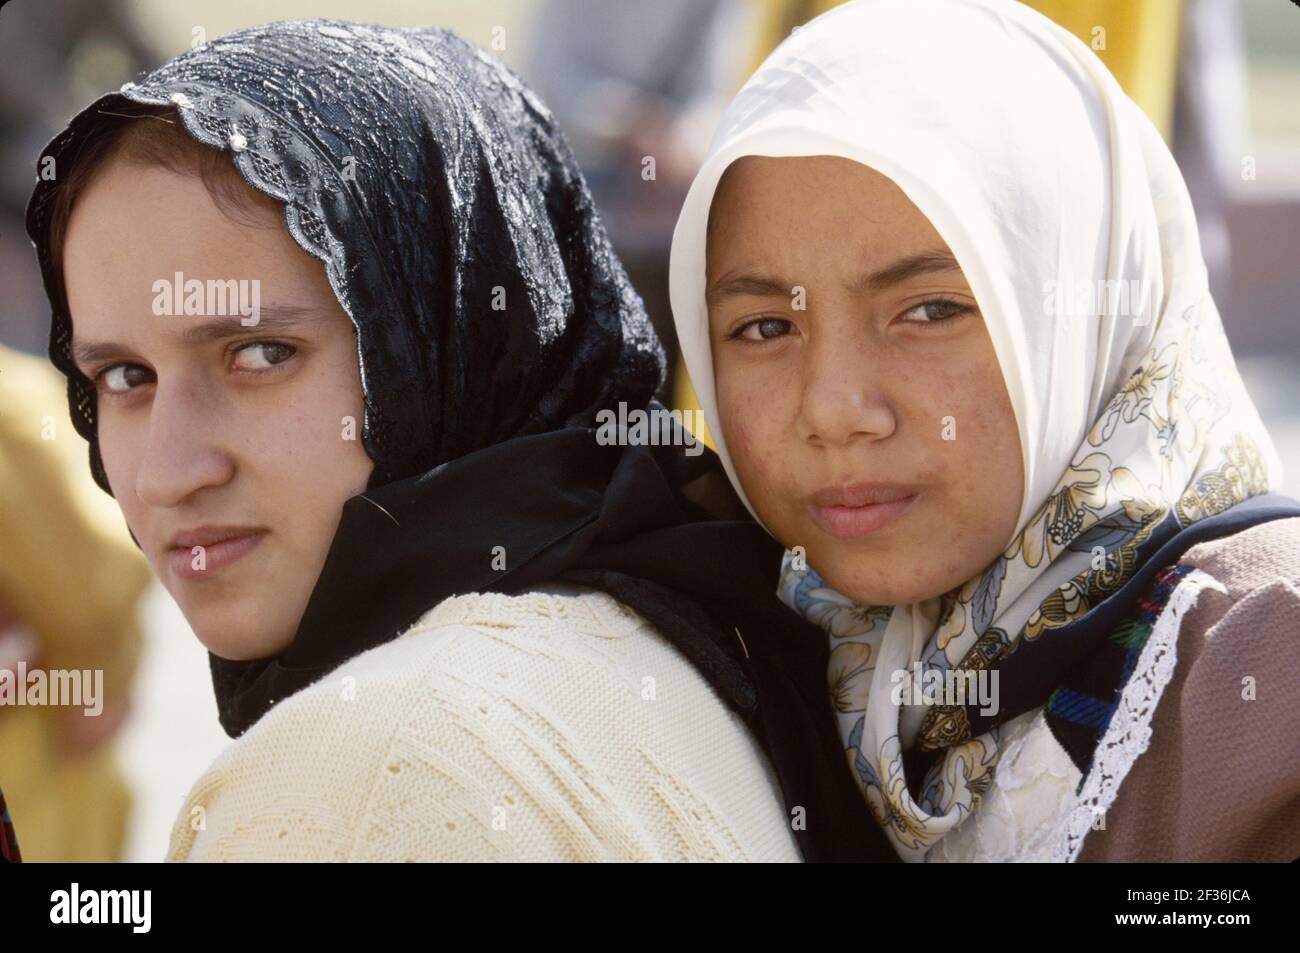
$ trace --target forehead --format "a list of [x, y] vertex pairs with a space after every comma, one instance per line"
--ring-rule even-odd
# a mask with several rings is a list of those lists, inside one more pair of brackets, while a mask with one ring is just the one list
[[[233, 282], [251, 292], [255, 286], [261, 302], [290, 299], [301, 304], [325, 308], [338, 306], [326, 278], [323, 264], [302, 250], [289, 235], [282, 221], [269, 213], [262, 221], [244, 215], [237, 222], [219, 208], [201, 178], [154, 166], [141, 166], [116, 157], [91, 181], [72, 209], [63, 256], [65, 289], [77, 336], [88, 336], [96, 328], [152, 325], [158, 320], [152, 311], [160, 280], [170, 286], [187, 282]], [[165, 318], [171, 322], [203, 320], [194, 316]]]
[[782, 258], [807, 254], [885, 255], [906, 248], [947, 248], [931, 222], [892, 179], [864, 164], [839, 156], [820, 155], [790, 157], [744, 156], [731, 163], [722, 175], [711, 203], [705, 249], [710, 261], [767, 254]]
[[808, 198], [817, 195], [862, 195], [877, 203], [911, 204], [904, 193], [889, 177], [866, 165], [845, 157], [828, 155], [800, 156], [776, 156], [746, 155], [730, 163], [720, 179], [714, 195], [713, 205], [740, 200], [763, 200], [771, 196]]
[[66, 271], [96, 270], [111, 273], [138, 269], [160, 271], [173, 261], [212, 260], [214, 270], [253, 267], [263, 253], [282, 249], [286, 240], [293, 245], [283, 225], [269, 216], [237, 222], [219, 208], [201, 177], [153, 165], [144, 165], [116, 155], [98, 171], [75, 202], [70, 214], [64, 251]]

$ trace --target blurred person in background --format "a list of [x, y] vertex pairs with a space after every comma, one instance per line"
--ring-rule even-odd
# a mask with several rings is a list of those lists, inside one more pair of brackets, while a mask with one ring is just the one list
[[50, 705], [0, 705], [0, 777], [11, 809], [20, 822], [27, 861], [120, 861], [131, 798], [115, 757], [113, 740], [128, 710], [130, 688], [142, 645], [136, 607], [151, 578], [147, 563], [132, 544], [118, 509], [100, 492], [86, 471], [88, 447], [69, 419], [66, 381], [46, 361], [0, 346], [0, 668], [17, 673], [21, 662], [30, 670], [103, 671], [103, 710], [88, 716], [81, 708]]
[[30, 354], [43, 354], [48, 344], [48, 328], [38, 271], [31, 267], [31, 250], [22, 228], [23, 211], [31, 189], [31, 159], [89, 94], [109, 83], [117, 84], [156, 57], [140, 33], [129, 5], [121, 0], [55, 0], [51, 2], [7, 3], [0, 10], [0, 169], [6, 172], [0, 176], [0, 273], [5, 276], [6, 312], [0, 327], [0, 342]]
[[758, 6], [748, 0], [664, 0], [651, 4], [633, 0], [542, 0], [536, 12], [527, 76], [559, 120], [588, 179], [598, 211], [666, 350], [670, 370], [659, 396], [671, 395], [677, 352], [667, 287], [668, 251], [678, 209], [706, 148], [711, 129], [747, 67], [753, 44]]
[[1170, 138], [1171, 150], [1185, 178], [1197, 216], [1211, 288], [1217, 300], [1231, 301], [1231, 269], [1232, 251], [1227, 219], [1231, 178], [1241, 174], [1241, 158], [1250, 151], [1245, 60], [1239, 0], [1183, 0], [1177, 84]]

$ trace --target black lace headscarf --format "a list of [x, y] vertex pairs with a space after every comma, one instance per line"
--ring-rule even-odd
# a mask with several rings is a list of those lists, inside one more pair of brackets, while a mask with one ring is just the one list
[[[279, 658], [239, 662], [210, 655], [221, 721], [231, 735], [240, 734], [281, 698], [350, 656], [395, 635], [402, 625], [450, 593], [502, 583], [443, 573], [436, 587], [407, 568], [453, 546], [475, 553], [470, 529], [491, 530], [501, 544], [524, 548], [502, 488], [481, 465], [453, 492], [449, 476], [423, 478], [452, 461], [481, 459], [481, 451], [542, 434], [589, 433], [598, 410], [620, 402], [644, 408], [663, 377], [663, 353], [639, 299], [611, 247], [570, 149], [546, 106], [501, 62], [447, 31], [431, 28], [398, 29], [327, 20], [280, 22], [238, 31], [191, 50], [87, 107], [47, 146], [38, 162], [66, 176], [81, 156], [96, 162], [106, 138], [148, 107], [174, 107], [192, 138], [227, 153], [248, 184], [283, 203], [286, 228], [304, 249], [323, 262], [334, 293], [355, 326], [365, 411], [362, 442], [374, 465], [365, 493], [346, 502], [328, 560], [290, 649]], [[52, 308], [50, 359], [67, 377], [72, 421], [89, 443], [91, 474], [112, 495], [97, 439], [95, 385], [74, 365], [72, 326], [52, 226], [57, 204], [54, 180], [39, 179], [26, 214]], [[547, 461], [513, 454], [502, 472], [545, 493], [599, 498], [610, 468], [598, 465], [563, 476], [564, 486], [541, 486]], [[572, 509], [538, 497], [532, 548], [560, 532]], [[442, 501], [456, 493], [460, 512], [479, 520], [451, 541]], [[566, 452], [555, 440], [541, 443], [542, 456]], [[484, 495], [484, 509], [463, 496], [470, 491]], [[416, 512], [440, 520], [421, 528]]]
[[[280, 22], [239, 31], [190, 50], [83, 110], [41, 155], [67, 170], [86, 141], [119, 122], [123, 102], [176, 107], [189, 134], [228, 153], [251, 186], [284, 203], [287, 227], [301, 247], [323, 262], [337, 298], [355, 325], [366, 410], [361, 440], [375, 465], [369, 487], [384, 485], [512, 437], [555, 430], [623, 400], [642, 407], [662, 380], [663, 355], [638, 297], [613, 253], [568, 145], [548, 110], [504, 64], [445, 30], [427, 28], [397, 29], [326, 20]], [[35, 243], [53, 308], [50, 357], [68, 379], [73, 425], [89, 442], [92, 474], [111, 495], [96, 439], [95, 386], [77, 370], [71, 355], [72, 325], [48, 240], [53, 181], [38, 183], [28, 210], [28, 232]]]

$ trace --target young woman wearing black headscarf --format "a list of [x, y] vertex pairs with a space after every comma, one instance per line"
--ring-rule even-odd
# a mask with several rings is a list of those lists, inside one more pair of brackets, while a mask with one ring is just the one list
[[780, 548], [744, 515], [713, 454], [697, 454], [680, 428], [665, 441], [598, 440], [600, 411], [664, 410], [649, 400], [663, 372], [661, 350], [601, 227], [573, 158], [547, 110], [502, 64], [444, 30], [383, 28], [316, 19], [246, 29], [189, 51], [82, 111], [43, 153], [27, 218], [53, 309], [50, 358], [68, 377], [70, 405], [97, 483], [118, 500], [133, 535], [209, 651], [221, 722], [236, 741], [195, 785], [174, 828], [170, 859], [895, 859], [853, 788], [825, 694], [826, 640], [774, 596]]

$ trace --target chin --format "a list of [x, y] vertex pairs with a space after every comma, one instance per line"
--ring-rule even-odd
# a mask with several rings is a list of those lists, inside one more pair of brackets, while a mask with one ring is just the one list
[[280, 654], [293, 640], [293, 629], [286, 634], [257, 624], [252, 624], [224, 614], [219, 618], [213, 613], [204, 612], [193, 616], [187, 613], [186, 617], [199, 642], [211, 653], [221, 658], [232, 661], [243, 661], [266, 658]]
[[280, 648], [263, 648], [238, 644], [233, 644], [228, 640], [221, 639], [210, 641], [199, 638], [200, 643], [212, 654], [227, 661], [249, 661], [268, 658], [278, 655], [284, 649]]
[[887, 574], [873, 571], [870, 567], [856, 566], [849, 572], [837, 571], [832, 562], [826, 572], [818, 568], [819, 573], [834, 590], [861, 605], [890, 606], [920, 602], [947, 592], [939, 580], [927, 581], [921, 574], [895, 562], [890, 566]]
[[868, 606], [889, 606], [904, 605], [923, 601], [929, 597], [911, 589], [849, 588], [840, 590], [837, 586], [836, 590], [858, 604]]

